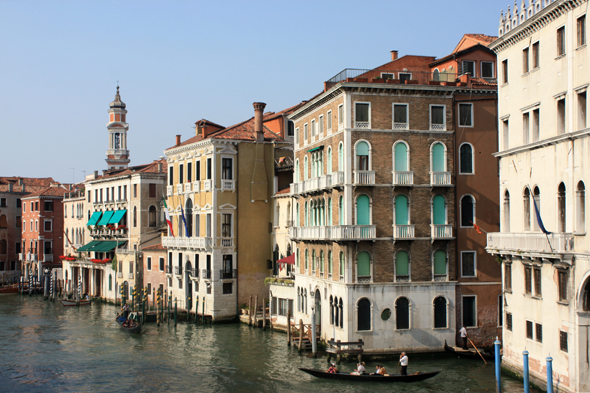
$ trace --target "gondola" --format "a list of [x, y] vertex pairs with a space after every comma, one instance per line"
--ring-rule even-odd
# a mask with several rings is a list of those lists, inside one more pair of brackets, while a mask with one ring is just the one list
[[83, 300], [75, 301], [77, 300], [72, 300], [63, 299], [61, 302], [63, 306], [81, 306], [90, 305], [91, 301], [89, 300]]
[[129, 333], [141, 333], [142, 329], [142, 324], [135, 324], [134, 326], [128, 327], [124, 326], [121, 322], [120, 327], [121, 329]]
[[446, 352], [452, 353], [462, 358], [477, 359], [481, 360], [482, 355], [485, 360], [494, 360], [495, 356], [493, 353], [481, 351], [480, 350], [481, 356], [477, 351], [473, 350], [466, 350], [452, 347], [448, 346], [446, 340], [445, 341], [444, 348]]
[[442, 370], [427, 372], [419, 372], [408, 375], [398, 375], [400, 374], [382, 376], [366, 374], [357, 375], [349, 373], [344, 373], [340, 372], [334, 373], [329, 373], [325, 371], [299, 367], [300, 370], [318, 378], [342, 380], [362, 382], [416, 382], [425, 380], [433, 377], [440, 373]]

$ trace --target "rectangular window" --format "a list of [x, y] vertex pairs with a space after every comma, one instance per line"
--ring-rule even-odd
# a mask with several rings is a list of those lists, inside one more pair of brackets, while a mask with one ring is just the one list
[[171, 166], [169, 168], [169, 173], [168, 182], [171, 187], [174, 183], [174, 168], [175, 167]]
[[540, 109], [534, 109], [532, 112], [532, 142], [536, 142], [540, 140]]
[[128, 267], [129, 265], [129, 273], [133, 273], [133, 263], [135, 262], [130, 261]]
[[288, 120], [287, 127], [287, 136], [294, 136], [294, 122], [290, 120]]
[[15, 223], [16, 227], [21, 227], [21, 216], [16, 216], [16, 220]]
[[311, 121], [311, 135], [312, 137], [316, 135], [317, 134], [316, 125], [315, 119]]
[[559, 297], [559, 301], [566, 302], [568, 301], [567, 294], [567, 271], [561, 271], [561, 269], [558, 273], [558, 285]]
[[201, 177], [200, 159], [195, 162], [195, 179], [196, 181], [200, 181]]
[[393, 104], [393, 130], [405, 130], [409, 129], [408, 116], [408, 104]]
[[473, 104], [469, 103], [460, 103], [459, 106], [459, 126], [466, 127], [473, 127]]
[[159, 259], [159, 269], [160, 271], [164, 271], [165, 267], [165, 259], [161, 257]]
[[192, 162], [188, 162], [187, 165], [187, 173], [186, 182], [189, 183], [192, 181]]
[[540, 56], [539, 52], [540, 44], [541, 43], [537, 42], [532, 45], [532, 69], [534, 69], [539, 68], [540, 64]]
[[44, 244], [44, 254], [47, 255], [51, 254], [53, 253], [52, 248], [52, 242], [48, 241], [45, 241]]
[[462, 296], [463, 310], [463, 326], [468, 327], [477, 327], [476, 301], [476, 296]]
[[524, 49], [523, 49], [522, 53], [523, 69], [523, 73], [528, 73], [529, 71], [529, 49], [528, 47]]
[[233, 159], [231, 158], [222, 158], [222, 179], [227, 180], [233, 180]]
[[184, 183], [184, 166], [183, 164], [179, 164], [179, 174], [178, 182], [179, 184]]
[[506, 263], [504, 267], [504, 287], [505, 291], [512, 291], [511, 284], [512, 279], [511, 270], [511, 266], [513, 266], [509, 263]]
[[502, 136], [503, 146], [504, 150], [509, 149], [510, 144], [509, 143], [509, 121], [510, 120], [506, 119], [502, 121]]
[[137, 198], [137, 184], [133, 184], [133, 198]]
[[151, 198], [155, 198], [156, 196], [156, 184], [149, 184], [149, 197]]
[[535, 340], [541, 343], [543, 342], [542, 325], [542, 324], [535, 323]]
[[462, 61], [462, 66], [460, 74], [468, 74], [472, 76], [473, 77], [475, 77], [475, 62], [473, 61]]
[[563, 134], [565, 133], [566, 125], [566, 112], [565, 114], [566, 106], [566, 102], [565, 97], [561, 99], [557, 100], [557, 130], [558, 134]]
[[586, 129], [587, 125], [587, 93], [588, 92], [584, 91], [577, 94], [578, 102], [578, 130]]
[[230, 214], [222, 214], [222, 237], [227, 238], [228, 238], [232, 237], [231, 230], [231, 223], [232, 215]]
[[123, 200], [126, 200], [127, 198], [127, 185], [124, 185], [123, 188]]
[[541, 267], [535, 267], [533, 270], [534, 277], [535, 291], [535, 296], [539, 296], [538, 297], [542, 296], [542, 290], [541, 277], [542, 279], [541, 272]]
[[400, 81], [401, 84], [405, 84], [405, 81], [407, 81], [411, 80], [412, 75], [411, 73], [407, 73], [399, 72], [398, 74]]
[[528, 320], [526, 322], [526, 338], [532, 340], [533, 338], [533, 322]]
[[51, 201], [44, 201], [44, 211], [53, 211], [53, 202]]
[[366, 103], [355, 103], [355, 128], [370, 128], [370, 104]]
[[47, 232], [51, 232], [52, 230], [52, 221], [50, 220], [45, 220], [44, 223], [44, 231]]
[[560, 349], [561, 351], [568, 352], [568, 345], [567, 332], [561, 331], [560, 330], [560, 335], [559, 339], [560, 343]]
[[462, 277], [476, 277], [476, 258], [475, 251], [461, 251], [461, 267]]
[[200, 235], [200, 214], [195, 214], [195, 225], [194, 230], [195, 234], [194, 235], [195, 237], [199, 237]]
[[584, 15], [577, 19], [577, 46], [579, 47], [585, 45], [586, 45], [586, 29], [585, 22], [586, 16]]
[[430, 130], [437, 131], [443, 131], [446, 129], [445, 112], [445, 106], [437, 105], [430, 105]]
[[338, 125], [340, 126], [344, 124], [344, 117], [343, 106], [342, 104], [338, 106]]
[[321, 115], [318, 120], [318, 130], [320, 134], [323, 134], [324, 132], [324, 117], [325, 116]]
[[481, 62], [481, 73], [482, 78], [493, 78], [495, 77], [494, 68], [494, 63], [492, 62]]
[[148, 296], [151, 295], [153, 296], [152, 292], [152, 288], [151, 283], [147, 283], [147, 290]]
[[327, 125], [327, 131], [330, 132], [331, 132], [332, 126], [332, 111], [328, 111], [327, 114], [327, 122], [326, 127]]
[[121, 186], [118, 186], [118, 194], [117, 199], [120, 200], [121, 200], [121, 195], [122, 197], [121, 190]]
[[152, 263], [152, 259], [151, 257], [147, 257], [147, 270], [150, 271], [151, 271], [152, 267], [151, 268]]
[[224, 282], [223, 285], [223, 294], [232, 294], [232, 289], [233, 283], [231, 282]]
[[530, 116], [528, 112], [523, 114], [523, 144], [528, 144], [530, 140], [529, 135], [530, 129], [529, 120]]
[[557, 29], [557, 55], [558, 57], [565, 54], [566, 49], [565, 38], [565, 27], [560, 27], [562, 28]]
[[502, 83], [508, 83], [508, 60], [506, 59], [502, 61]]
[[207, 175], [207, 180], [213, 179], [212, 178], [212, 160], [211, 158], [207, 158], [207, 169], [206, 167]]
[[308, 139], [308, 125], [306, 122], [304, 125], [304, 140], [307, 141]]
[[0, 207], [7, 207], [7, 198], [0, 198]]
[[207, 237], [211, 237], [211, 215], [209, 212], [206, 216], [206, 235]]
[[500, 295], [498, 297], [498, 326], [503, 326], [503, 297], [504, 296]]
[[16, 201], [16, 207], [19, 208], [22, 206], [22, 202], [20, 198], [17, 198]]
[[382, 72], [381, 74], [381, 78], [386, 79], [394, 79], [394, 74], [392, 73], [386, 73]]
[[529, 265], [524, 267], [525, 289], [525, 294], [529, 294], [530, 295], [532, 291], [532, 269]]

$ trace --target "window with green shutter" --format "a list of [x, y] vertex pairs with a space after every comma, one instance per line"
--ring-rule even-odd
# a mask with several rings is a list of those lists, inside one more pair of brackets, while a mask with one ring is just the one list
[[407, 251], [397, 251], [395, 259], [395, 264], [396, 278], [404, 278], [409, 276], [409, 257]]
[[437, 275], [446, 275], [447, 273], [447, 262], [446, 253], [442, 251], [436, 251], [434, 257], [434, 274]]
[[364, 277], [370, 277], [371, 273], [370, 266], [370, 255], [366, 252], [362, 252], [358, 254], [357, 259], [357, 274], [359, 278]]
[[357, 225], [370, 225], [370, 201], [368, 195], [360, 195], [357, 199]]
[[394, 153], [395, 155], [395, 171], [401, 172], [408, 171], [407, 148], [406, 144], [400, 142], [395, 145]]
[[408, 198], [404, 195], [398, 195], [395, 200], [395, 225], [408, 225]]

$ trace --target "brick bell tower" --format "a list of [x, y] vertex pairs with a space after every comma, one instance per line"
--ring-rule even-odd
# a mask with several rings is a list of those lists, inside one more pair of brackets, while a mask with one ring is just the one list
[[109, 121], [107, 124], [109, 135], [109, 146], [106, 159], [108, 170], [119, 169], [123, 169], [127, 168], [130, 161], [129, 158], [129, 152], [127, 149], [127, 132], [129, 127], [126, 121], [126, 104], [122, 102], [119, 92], [119, 87], [118, 85], [114, 101], [110, 103], [109, 116]]

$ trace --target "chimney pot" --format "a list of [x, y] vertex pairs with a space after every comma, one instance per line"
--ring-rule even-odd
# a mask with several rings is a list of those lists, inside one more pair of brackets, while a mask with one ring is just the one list
[[158, 173], [161, 173], [163, 168], [161, 161], [159, 164], [158, 162]]
[[176, 135], [176, 146], [180, 145], [181, 141], [181, 135]]
[[254, 129], [256, 136], [256, 141], [264, 141], [263, 122], [263, 112], [266, 106], [266, 103], [258, 102], [253, 103], [255, 113], [254, 120]]
[[396, 50], [392, 50], [391, 53], [391, 60], [394, 61], [398, 59], [398, 51]]
[[96, 179], [98, 176], [98, 170], [95, 170], [94, 173], [94, 178]]

